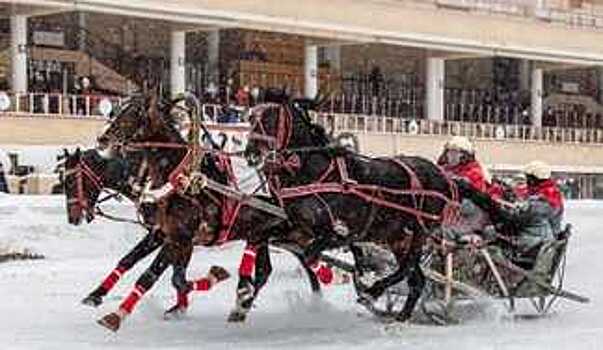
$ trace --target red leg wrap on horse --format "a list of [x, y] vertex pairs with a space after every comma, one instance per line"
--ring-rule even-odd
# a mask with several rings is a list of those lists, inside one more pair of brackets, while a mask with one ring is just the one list
[[126, 269], [121, 267], [117, 267], [105, 278], [101, 285], [104, 290], [108, 292], [109, 291], [110, 291], [119, 280], [123, 274], [127, 271]]
[[130, 293], [126, 299], [124, 300], [120, 306], [120, 309], [127, 313], [131, 313], [136, 305], [142, 297], [146, 291], [145, 291], [143, 287], [137, 285]]
[[248, 245], [245, 250], [239, 267], [239, 275], [243, 277], [250, 277], [251, 279], [255, 267], [256, 255], [256, 249], [254, 246]]
[[331, 283], [332, 283], [334, 276], [332, 269], [324, 263], [315, 263], [312, 265], [312, 269], [318, 278], [321, 283], [327, 285]]
[[202, 278], [198, 280], [193, 282], [193, 290], [198, 291], [208, 291], [212, 286], [212, 285], [211, 281], [207, 278]]
[[177, 298], [177, 304], [181, 307], [188, 307], [189, 303], [188, 297], [188, 293], [178, 293]]

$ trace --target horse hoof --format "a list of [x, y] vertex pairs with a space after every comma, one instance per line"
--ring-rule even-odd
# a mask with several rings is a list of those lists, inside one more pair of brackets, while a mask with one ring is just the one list
[[357, 302], [362, 305], [373, 306], [374, 304], [377, 300], [377, 298], [374, 298], [371, 294], [364, 292], [359, 292], [358, 295]]
[[228, 322], [231, 323], [241, 323], [245, 321], [246, 317], [246, 313], [238, 311], [232, 311], [229, 316], [228, 318]]
[[97, 307], [101, 305], [103, 301], [102, 298], [103, 297], [96, 296], [91, 294], [84, 298], [81, 302], [84, 305], [93, 307]]
[[118, 332], [117, 331], [120, 327], [121, 321], [121, 317], [116, 313], [111, 313], [106, 315], [102, 318], [97, 321], [98, 324], [114, 332]]
[[410, 320], [412, 315], [409, 313], [407, 313], [403, 312], [396, 316], [395, 319], [398, 322], [404, 324], [409, 323]]
[[164, 320], [178, 320], [183, 318], [186, 314], [187, 308], [180, 305], [175, 305], [169, 309], [164, 312]]

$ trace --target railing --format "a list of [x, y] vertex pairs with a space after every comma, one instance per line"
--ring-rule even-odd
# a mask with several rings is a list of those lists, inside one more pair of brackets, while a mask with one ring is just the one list
[[[559, 1], [553, 0], [543, 0], [539, 1], [535, 0], [430, 0], [431, 3], [440, 8], [490, 14], [530, 18], [551, 23], [559, 23], [574, 27], [603, 28], [603, 9], [595, 6], [576, 8], [559, 7]], [[426, 1], [420, 1], [423, 5]]]
[[322, 106], [321, 111], [326, 112], [340, 114], [357, 114], [381, 116], [415, 119], [420, 119], [423, 115], [423, 108], [424, 104], [422, 100], [418, 100], [415, 95], [409, 93], [407, 96], [399, 98], [391, 98], [352, 94], [345, 94], [333, 95]]
[[0, 114], [4, 114], [22, 116], [41, 115], [58, 117], [79, 118], [103, 118], [108, 116], [118, 107], [123, 103], [123, 98], [119, 97], [98, 95], [68, 95], [48, 93], [41, 93], [13, 94], [0, 94]]
[[455, 135], [464, 136], [475, 139], [485, 139], [501, 141], [540, 142], [551, 143], [562, 143], [603, 144], [603, 129], [595, 129], [558, 128], [550, 127], [535, 127], [524, 125], [503, 125], [480, 123], [472, 123], [448, 121], [422, 120], [380, 117], [362, 115], [317, 113], [313, 116], [315, 121], [329, 130], [334, 128], [336, 133], [346, 132], [357, 133], [388, 134], [401, 134], [415, 136], [451, 136]]
[[[446, 136], [459, 135], [479, 139], [545, 142], [553, 143], [603, 144], [603, 129], [586, 128], [536, 127], [519, 123], [496, 124], [492, 122], [439, 121], [415, 118], [412, 113], [402, 117], [402, 113], [391, 113], [401, 116], [391, 117], [378, 112], [402, 110], [392, 104], [379, 104], [377, 100], [369, 100], [364, 108], [349, 110], [343, 109], [343, 113], [332, 112], [337, 108], [329, 108], [314, 115], [315, 121], [330, 130], [334, 128], [336, 132], [418, 135], [432, 136], [437, 135]], [[71, 95], [30, 93], [26, 94], [0, 94], [0, 118], [3, 114], [11, 116], [36, 116], [64, 118], [89, 118], [102, 119], [107, 117], [124, 102], [122, 97], [91, 95]], [[367, 108], [376, 113], [366, 113]]]

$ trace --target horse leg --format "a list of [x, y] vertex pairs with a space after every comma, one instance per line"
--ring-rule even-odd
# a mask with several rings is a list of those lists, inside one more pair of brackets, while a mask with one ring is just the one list
[[397, 270], [388, 276], [375, 282], [372, 286], [368, 288], [364, 291], [360, 291], [361, 296], [359, 302], [369, 302], [377, 300], [385, 291], [388, 288], [400, 282], [405, 278], [409, 271], [409, 267], [405, 264], [400, 266], [399, 266]]
[[398, 268], [391, 274], [382, 279], [377, 281], [370, 287], [361, 293], [361, 302], [367, 302], [376, 300], [384, 293], [386, 289], [400, 282], [405, 279], [410, 270], [409, 261], [410, 261], [408, 252], [413, 246], [415, 234], [404, 239], [390, 242], [390, 249], [396, 257], [398, 264]]
[[356, 292], [361, 298], [366, 291], [368, 287], [359, 279], [365, 274], [365, 268], [364, 268], [366, 257], [361, 247], [351, 243], [350, 247], [350, 251], [354, 259], [354, 263], [352, 275], [353, 282]]
[[123, 275], [137, 263], [146, 257], [158, 248], [163, 242], [162, 234], [159, 232], [150, 232], [131, 250], [119, 261], [117, 265], [102, 282], [99, 286], [90, 293], [82, 300], [82, 304], [90, 306], [96, 307], [102, 304], [103, 299], [115, 285]]
[[401, 311], [396, 317], [396, 321], [404, 322], [408, 320], [412, 315], [418, 301], [423, 291], [424, 287], [426, 283], [426, 279], [421, 268], [420, 263], [420, 256], [417, 255], [413, 260], [412, 265], [410, 272], [408, 281], [409, 289], [409, 294]]
[[319, 280], [315, 272], [312, 268], [307, 262], [304, 256], [297, 252], [291, 252], [298, 260], [302, 266], [309, 280], [312, 292], [319, 295], [321, 294], [321, 285]]
[[132, 313], [136, 305], [147, 291], [152, 287], [167, 268], [170, 263], [169, 246], [164, 246], [160, 251], [150, 266], [141, 276], [137, 281], [134, 288], [121, 304], [118, 310], [106, 315], [98, 321], [99, 324], [112, 331], [116, 332], [119, 328], [123, 319]]
[[190, 242], [181, 247], [182, 251], [180, 256], [173, 260], [172, 270], [173, 269], [171, 282], [177, 293], [177, 297], [176, 304], [165, 311], [164, 316], [167, 320], [173, 317], [177, 318], [183, 315], [188, 307], [189, 304], [188, 295], [192, 288], [186, 280], [186, 271], [191, 259], [193, 249], [192, 242]]
[[269, 247], [267, 242], [258, 247], [256, 262], [256, 267], [254, 275], [254, 280], [255, 295], [256, 297], [260, 290], [264, 287], [267, 282], [269, 277], [273, 270], [269, 251]]
[[[252, 305], [256, 295], [256, 285], [255, 285], [252, 277], [255, 268], [258, 251], [262, 251], [264, 248], [261, 246], [257, 246], [248, 242], [245, 248], [239, 267], [239, 280], [237, 290], [237, 295], [235, 309], [231, 311], [227, 321], [232, 322], [243, 322]], [[271, 266], [263, 266], [264, 272], [270, 274], [272, 269]], [[268, 259], [263, 259], [263, 264], [270, 264], [268, 255]], [[267, 279], [267, 275], [264, 279], [264, 284]], [[265, 250], [269, 248], [265, 245]]]

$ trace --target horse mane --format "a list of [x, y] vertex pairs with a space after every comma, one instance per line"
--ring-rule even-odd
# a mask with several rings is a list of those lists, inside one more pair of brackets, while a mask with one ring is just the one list
[[165, 127], [166, 135], [172, 140], [179, 143], [187, 143], [188, 140], [183, 139], [181, 133], [178, 131], [179, 125], [178, 121], [175, 119], [171, 113], [172, 108], [182, 101], [182, 99], [168, 100], [170, 99], [161, 98], [158, 102], [158, 116], [162, 123]]
[[264, 102], [266, 103], [285, 104], [290, 102], [291, 98], [287, 92], [283, 89], [277, 88], [270, 88], [265, 91], [264, 96]]
[[318, 143], [322, 146], [327, 146], [332, 142], [331, 137], [327, 133], [324, 127], [313, 122], [310, 117], [308, 111], [310, 107], [307, 99], [299, 100], [290, 101], [287, 105], [293, 119], [293, 128], [304, 127], [309, 130], [311, 136], [313, 141]]
[[98, 174], [103, 174], [105, 184], [108, 185], [115, 190], [114, 186], [122, 187], [125, 183], [124, 181], [127, 177], [129, 162], [124, 158], [120, 156], [113, 156], [109, 158], [103, 157], [95, 147], [82, 152], [81, 157], [94, 172]]

